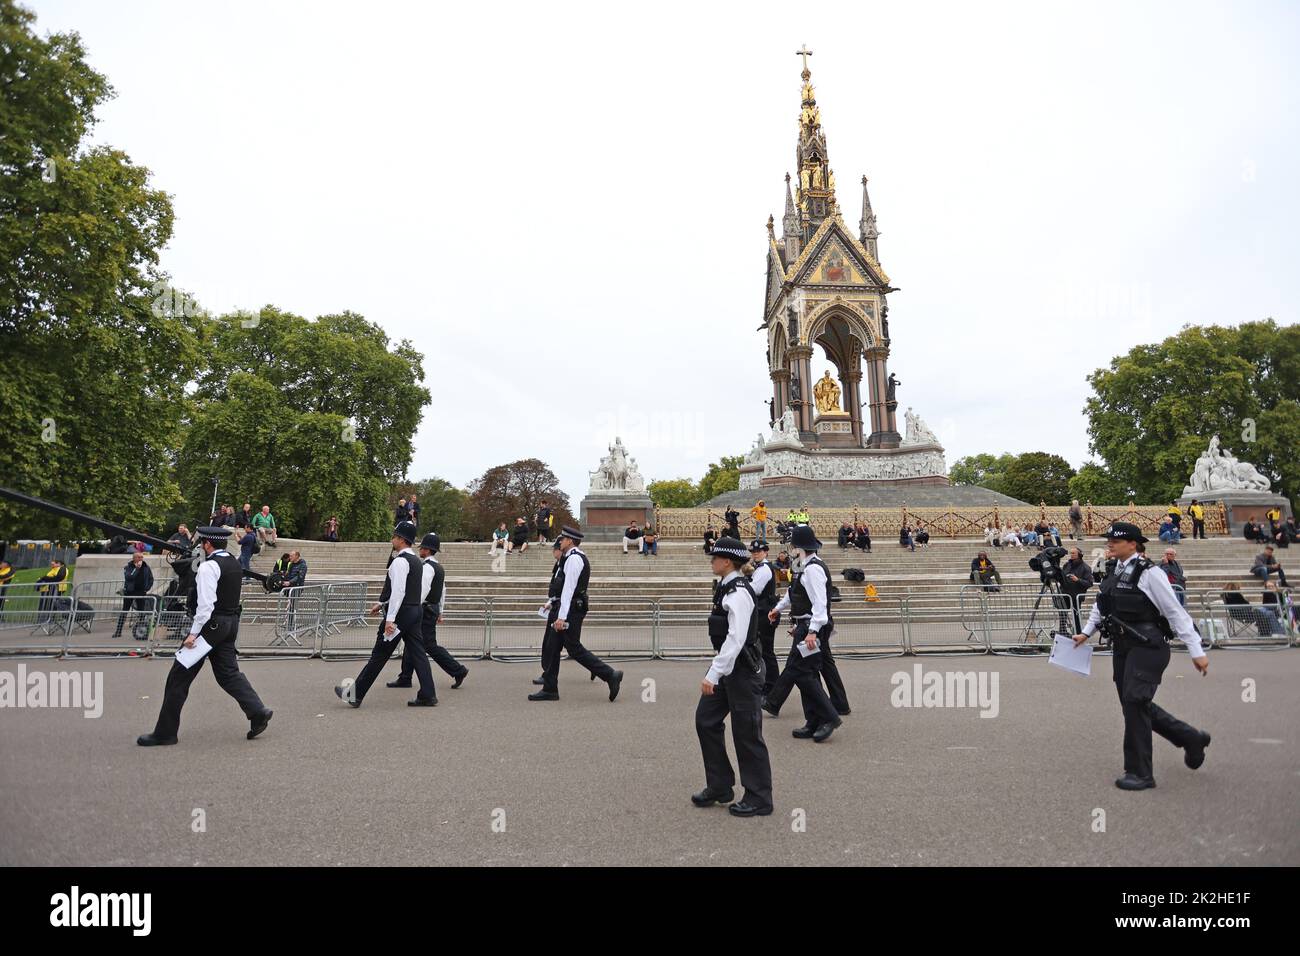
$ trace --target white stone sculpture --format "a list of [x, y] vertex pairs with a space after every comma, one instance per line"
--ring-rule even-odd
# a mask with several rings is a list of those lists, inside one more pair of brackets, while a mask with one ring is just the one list
[[[941, 477], [947, 474], [943, 454], [935, 451], [923, 451], [885, 455], [866, 455], [856, 456], [819, 454], [780, 449], [766, 451], [761, 478], [791, 477], [813, 480], [892, 480], [921, 477]], [[749, 480], [753, 482], [742, 487], [758, 487], [759, 473], [742, 474], [742, 482]]]
[[764, 450], [765, 440], [762, 434], [759, 433], [754, 444], [745, 457], [744, 464], [754, 464], [761, 463], [764, 458]]
[[1198, 458], [1188, 484], [1183, 491], [1184, 497], [1201, 496], [1220, 491], [1243, 491], [1266, 492], [1271, 491], [1271, 482], [1251, 464], [1240, 461], [1221, 447], [1218, 434], [1212, 437], [1206, 452]]
[[906, 433], [901, 443], [902, 445], [925, 444], [939, 444], [938, 438], [919, 416], [914, 413], [910, 406], [905, 413]]
[[597, 470], [590, 473], [590, 481], [589, 494], [599, 493], [603, 494], [640, 495], [645, 494], [645, 484], [634, 459], [629, 459], [620, 437], [616, 437], [614, 445], [608, 446], [609, 454], [603, 457]]
[[787, 407], [784, 411], [781, 418], [775, 425], [772, 432], [772, 443], [781, 443], [803, 447], [802, 442], [799, 437], [799, 431], [792, 408]]

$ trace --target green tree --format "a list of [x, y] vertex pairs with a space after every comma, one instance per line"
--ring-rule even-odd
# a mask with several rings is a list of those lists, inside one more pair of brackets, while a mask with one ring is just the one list
[[230, 369], [243, 369], [275, 387], [287, 408], [341, 416], [354, 426], [349, 436], [360, 442], [374, 471], [389, 484], [403, 477], [413, 454], [413, 437], [419, 425], [423, 409], [432, 399], [424, 385], [423, 358], [405, 339], [393, 347], [383, 329], [352, 312], [322, 316], [314, 322], [267, 305], [256, 316], [233, 314], [209, 323], [212, 353], [222, 358], [199, 376], [196, 398], [201, 402], [222, 401], [230, 396]]
[[222, 502], [232, 499], [251, 502], [256, 510], [268, 504], [283, 534], [312, 539], [321, 536], [325, 519], [338, 516], [342, 540], [381, 540], [388, 531], [387, 483], [375, 470], [362, 442], [345, 439], [351, 424], [338, 414], [288, 408], [279, 389], [254, 374], [239, 371], [230, 376], [228, 394], [219, 400], [198, 401], [180, 454], [177, 472], [189, 506], [183, 517], [190, 521], [207, 517], [213, 478], [218, 478]]
[[710, 465], [706, 473], [699, 482], [697, 503], [704, 503], [725, 492], [737, 490], [739, 486], [739, 468], [744, 460], [743, 454], [734, 456], [724, 456], [717, 462]]
[[1104, 467], [1094, 462], [1088, 462], [1083, 465], [1068, 483], [1070, 499], [1076, 499], [1082, 504], [1092, 503], [1102, 505], [1124, 504], [1131, 500], [1132, 492], [1109, 474]]
[[560, 489], [557, 478], [550, 468], [538, 459], [532, 458], [492, 467], [468, 486], [469, 500], [465, 513], [467, 534], [477, 540], [485, 540], [502, 520], [510, 528], [515, 527], [515, 518], [522, 517], [531, 524], [542, 499], [547, 500], [552, 510], [556, 527], [574, 523], [568, 496]]
[[388, 496], [388, 511], [390, 516], [395, 509], [397, 501], [402, 498], [409, 498], [412, 493], [417, 495], [420, 508], [420, 532], [435, 531], [443, 541], [454, 541], [465, 537], [466, 511], [469, 504], [469, 493], [440, 478], [435, 477], [415, 482], [401, 482], [392, 487]]
[[1275, 482], [1274, 489], [1294, 499], [1300, 492], [1300, 457], [1295, 454], [1296, 423], [1300, 418], [1300, 326], [1281, 326], [1270, 319], [1233, 327], [1189, 327], [1157, 344], [1138, 346], [1088, 377], [1095, 393], [1086, 404], [1091, 448], [1101, 459], [1110, 473], [1144, 502], [1166, 502], [1178, 496], [1212, 435], [1218, 433], [1225, 448], [1255, 465]]
[[1039, 451], [1020, 454], [1008, 465], [1001, 479], [1003, 493], [1032, 504], [1043, 502], [1054, 505], [1066, 504], [1070, 501], [1069, 482], [1075, 474], [1073, 467], [1061, 456]]
[[[149, 172], [110, 147], [85, 145], [97, 108], [113, 94], [107, 80], [88, 66], [80, 39], [74, 34], [35, 35], [33, 14], [8, 0], [0, 0], [0, 195], [0, 360], [0, 407], [5, 409], [0, 466], [6, 485], [136, 526], [158, 523], [180, 496], [169, 466], [179, 442], [187, 386], [201, 357], [193, 321], [152, 308], [155, 286], [165, 278], [157, 269], [158, 251], [170, 238], [174, 216], [168, 195], [149, 186]], [[0, 536], [71, 536], [88, 530], [0, 501]]]
[[949, 470], [949, 478], [952, 484], [978, 486], [997, 492], [1007, 494], [1004, 484], [1005, 473], [1015, 460], [1015, 456], [1009, 453], [996, 456], [986, 453], [982, 453], [961, 458], [954, 462]]
[[679, 478], [654, 481], [647, 484], [647, 491], [656, 507], [661, 508], [691, 508], [700, 502], [699, 490], [690, 479]]

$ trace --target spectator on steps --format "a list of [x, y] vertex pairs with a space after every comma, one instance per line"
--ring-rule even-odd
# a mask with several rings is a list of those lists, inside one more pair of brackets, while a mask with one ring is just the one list
[[640, 553], [642, 533], [638, 526], [636, 521], [632, 521], [625, 530], [622, 541], [624, 554], [628, 553], [629, 544], [633, 545]]
[[1263, 552], [1256, 556], [1254, 563], [1250, 570], [1252, 575], [1266, 582], [1271, 574], [1277, 574], [1280, 585], [1284, 588], [1288, 587], [1284, 570], [1274, 557], [1274, 549], [1272, 545], [1265, 545]]
[[552, 510], [546, 499], [542, 499], [535, 514], [535, 526], [538, 537], [538, 543], [549, 541], [552, 524]]
[[[1288, 617], [1294, 620], [1296, 616], [1297, 610], [1286, 595], [1279, 591], [1276, 582], [1267, 581], [1261, 599], [1262, 604], [1274, 611], [1279, 621], [1285, 626], [1288, 622]], [[1290, 614], [1288, 614], [1288, 606], [1290, 606]]]
[[905, 522], [900, 529], [899, 536], [899, 545], [908, 549], [914, 553], [915, 547], [912, 528]]
[[652, 525], [647, 524], [642, 535], [642, 546], [641, 551], [644, 556], [657, 556], [657, 535]]
[[855, 547], [868, 553], [872, 551], [870, 531], [869, 527], [864, 522], [858, 524], [854, 530], [854, 538], [853, 542]]
[[915, 543], [920, 544], [923, 548], [928, 549], [928, 544], [930, 536], [928, 531], [922, 526], [918, 526], [914, 536]]
[[854, 534], [854, 528], [846, 521], [841, 524], [837, 534], [837, 544], [842, 549], [848, 548], [851, 544]]
[[1172, 547], [1167, 547], [1164, 552], [1160, 567], [1165, 573], [1180, 603], [1185, 605], [1186, 574], [1177, 560], [1177, 551]]
[[998, 528], [991, 523], [984, 528], [984, 542], [995, 547], [1001, 547], [1000, 533]]
[[1023, 549], [1024, 545], [1018, 532], [1009, 525], [1004, 525], [999, 538], [1003, 546], [1013, 546]]
[[417, 529], [419, 528], [419, 517], [420, 507], [415, 493], [412, 493], [407, 502], [407, 509], [409, 516], [409, 520], [416, 525]]
[[253, 513], [251, 507], [251, 503], [246, 502], [236, 516], [235, 521], [235, 527], [238, 529], [248, 529], [252, 527]]
[[263, 544], [275, 545], [277, 541], [277, 528], [275, 519], [268, 505], [263, 505], [260, 511], [253, 519], [253, 525], [258, 535], [259, 541]]
[[1191, 516], [1193, 529], [1192, 534], [1193, 539], [1200, 538], [1205, 540], [1204, 508], [1197, 499], [1192, 499], [1188, 507], [1188, 514]]
[[1296, 521], [1294, 517], [1289, 517], [1285, 524], [1285, 530], [1290, 543], [1300, 543], [1300, 527], [1297, 527]]
[[489, 553], [492, 554], [499, 549], [507, 553], [509, 549], [509, 532], [507, 528], [506, 522], [502, 521], [499, 525], [497, 529], [494, 530]]
[[239, 543], [240, 547], [239, 563], [244, 570], [251, 570], [251, 561], [254, 554], [254, 551], [258, 544], [257, 535], [250, 530], [244, 534]]
[[1262, 526], [1257, 522], [1256, 516], [1251, 515], [1243, 525], [1243, 537], [1249, 541], [1267, 541], [1267, 536], [1264, 532]]
[[1075, 540], [1083, 540], [1084, 536], [1083, 525], [1084, 516], [1078, 500], [1074, 499], [1071, 503], [1068, 513], [1071, 529], [1071, 538]]
[[751, 516], [755, 524], [755, 539], [762, 541], [766, 541], [766, 531], [767, 511], [764, 500], [759, 499], [754, 507], [750, 509]]
[[739, 514], [733, 507], [729, 505], [724, 514], [724, 536], [729, 536], [740, 540], [740, 534], [738, 526]]
[[980, 551], [975, 559], [971, 561], [970, 582], [979, 585], [989, 591], [994, 592], [1000, 591], [1002, 581], [999, 573], [986, 551]]
[[522, 553], [527, 551], [529, 532], [527, 523], [523, 517], [518, 517], [511, 535], [511, 539], [507, 548], [507, 553]]
[[791, 560], [788, 552], [783, 550], [778, 555], [775, 561], [776, 569], [776, 580], [780, 583], [790, 583], [791, 579]]
[[182, 523], [177, 526], [177, 531], [170, 536], [168, 541], [181, 547], [187, 549], [192, 546], [193, 540], [192, 536], [186, 524]]
[[339, 542], [339, 520], [337, 516], [331, 516], [324, 525], [324, 540], [332, 542]]
[[703, 536], [703, 549], [705, 554], [712, 554], [714, 542], [716, 541], [717, 535], [711, 524], [706, 529]]

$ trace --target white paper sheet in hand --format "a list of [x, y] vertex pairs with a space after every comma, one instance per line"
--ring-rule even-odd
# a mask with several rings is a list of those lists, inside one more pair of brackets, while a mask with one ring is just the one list
[[804, 640], [802, 640], [796, 645], [802, 657], [807, 657], [820, 652], [820, 639], [816, 638], [813, 650], [808, 648]]
[[193, 666], [211, 651], [213, 647], [200, 635], [192, 648], [181, 646], [175, 654], [175, 660], [187, 669]]
[[539, 617], [544, 619], [549, 617], [549, 604], [540, 607], [537, 613]]
[[394, 626], [393, 633], [385, 635], [385, 640], [389, 641], [396, 640], [400, 633], [400, 628]]
[[1067, 670], [1086, 676], [1090, 675], [1091, 661], [1093, 646], [1086, 642], [1076, 647], [1072, 637], [1054, 633], [1052, 650], [1049, 658], [1049, 662]]

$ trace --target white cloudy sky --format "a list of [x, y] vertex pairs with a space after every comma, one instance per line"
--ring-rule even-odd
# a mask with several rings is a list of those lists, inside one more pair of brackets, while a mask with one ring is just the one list
[[1135, 344], [1160, 339], [1189, 323], [1296, 320], [1300, 147], [1300, 6], [1286, 3], [684, 4], [145, 3], [34, 1], [40, 31], [77, 29], [119, 95], [102, 110], [97, 138], [125, 150], [175, 197], [176, 231], [163, 262], [178, 283], [216, 311], [272, 304], [309, 316], [351, 308], [422, 349], [435, 397], [418, 435], [411, 477], [441, 476], [461, 485], [500, 462], [534, 455], [552, 464], [575, 503], [606, 444], [620, 434], [648, 479], [699, 475], [717, 455], [744, 452], [766, 420], [767, 380], [761, 322], [766, 216], [782, 214], [783, 175], [793, 167], [799, 89], [797, 47], [806, 42], [847, 221], [857, 224], [859, 176], [870, 176], [883, 264], [897, 287], [889, 313], [900, 396], [937, 430], [951, 460], [978, 451], [1052, 450], [1078, 466], [1087, 456], [1085, 375]]

